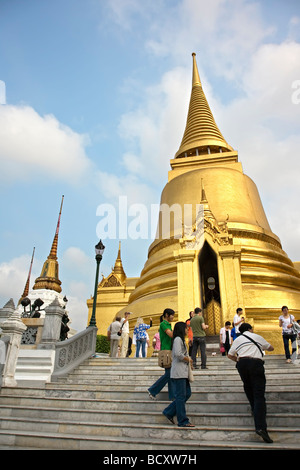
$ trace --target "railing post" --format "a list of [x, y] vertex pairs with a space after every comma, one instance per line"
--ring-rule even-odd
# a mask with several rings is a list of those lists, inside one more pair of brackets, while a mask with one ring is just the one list
[[61, 306], [57, 298], [49, 305], [49, 306], [45, 308], [45, 315], [44, 324], [41, 342], [37, 345], [37, 349], [55, 349], [55, 344], [59, 341], [61, 328], [62, 318], [64, 314], [64, 310]]
[[16, 367], [21, 341], [22, 335], [27, 328], [22, 321], [20, 316], [16, 311], [7, 318], [2, 324], [2, 329], [3, 335], [7, 335], [9, 338], [7, 349], [6, 358], [4, 369], [2, 384], [3, 387], [13, 387], [17, 386], [17, 382], [15, 379], [15, 373]]

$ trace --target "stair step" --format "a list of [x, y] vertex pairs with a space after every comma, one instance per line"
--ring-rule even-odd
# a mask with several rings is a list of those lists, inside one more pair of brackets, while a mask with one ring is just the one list
[[[76, 410], [90, 410], [94, 411], [111, 410], [137, 411], [142, 409], [144, 411], [161, 411], [166, 405], [166, 401], [158, 400], [153, 401], [149, 399], [143, 400], [94, 399], [82, 398], [71, 399], [60, 397], [53, 397], [40, 399], [34, 396], [26, 395], [22, 394], [17, 396], [9, 395], [1, 395], [1, 406], [9, 406], [13, 405], [15, 410], [16, 407], [35, 408], [43, 406], [51, 408]], [[213, 412], [217, 409], [222, 413], [244, 413], [249, 412], [250, 408], [246, 399], [239, 401], [199, 401], [191, 400], [186, 404], [191, 412], [198, 412], [203, 409], [207, 412]], [[300, 413], [300, 401], [268, 401], [267, 406], [269, 413]]]
[[234, 441], [225, 441], [207, 440], [198, 442], [190, 441], [187, 429], [185, 439], [178, 440], [172, 438], [151, 437], [151, 439], [139, 437], [138, 438], [120, 437], [116, 440], [114, 436], [82, 436], [66, 434], [62, 435], [54, 433], [42, 433], [29, 431], [25, 434], [18, 431], [2, 431], [0, 428], [0, 439], [3, 443], [4, 447], [0, 447], [6, 449], [30, 449], [59, 450], [97, 450], [118, 451], [122, 450], [133, 451], [134, 455], [138, 455], [138, 462], [141, 463], [147, 462], [147, 455], [144, 451], [171, 451], [175, 452], [182, 451], [185, 455], [191, 451], [210, 450], [299, 450], [299, 444], [281, 442], [279, 443], [267, 444], [260, 440], [252, 441], [245, 441], [237, 443]]
[[[118, 439], [124, 437], [139, 438], [141, 437], [150, 439], [156, 435], [163, 435], [165, 440], [170, 439], [187, 439], [197, 441], [214, 440], [212, 439], [235, 441], [235, 443], [246, 441], [259, 441], [260, 439], [255, 433], [252, 426], [219, 426], [217, 427], [209, 425], [198, 425], [194, 428], [187, 429], [172, 425], [141, 423], [133, 423], [91, 422], [62, 420], [58, 418], [54, 420], [37, 418], [13, 418], [3, 417], [1, 427], [7, 430], [21, 431], [25, 434], [35, 431], [38, 427], [40, 433], [44, 435], [46, 433], [66, 434], [90, 436], [109, 435]], [[272, 437], [280, 435], [280, 442], [290, 442], [294, 444], [299, 443], [300, 435], [300, 427], [273, 427], [269, 426], [269, 432]]]
[[[124, 388], [120, 390], [111, 389], [104, 390], [101, 386], [78, 384], [66, 384], [55, 385], [51, 383], [46, 385], [46, 388], [31, 387], [30, 392], [32, 396], [41, 397], [47, 397], [70, 398], [74, 399], [78, 398], [97, 399], [129, 400], [134, 395], [134, 400], [143, 400], [147, 394], [146, 388]], [[225, 401], [234, 399], [240, 401], [245, 399], [245, 395], [242, 386], [238, 389], [233, 387], [227, 391], [222, 388], [214, 389], [209, 388], [207, 389], [200, 388], [200, 391], [196, 391], [192, 385], [192, 395], [189, 401]], [[266, 395], [266, 401], [273, 401], [283, 400], [291, 402], [299, 400], [299, 392], [293, 387], [289, 390], [278, 391], [278, 386], [271, 390], [267, 386]], [[18, 388], [5, 388], [12, 395], [17, 395], [24, 390], [28, 390], [19, 386]], [[167, 386], [156, 396], [160, 400], [168, 401], [167, 390]]]
[[[1, 405], [0, 408], [1, 417], [11, 419], [18, 418], [53, 420], [57, 417], [65, 423], [71, 420], [90, 423], [99, 423], [103, 422], [110, 423], [118, 423], [122, 422], [144, 424], [165, 424], [166, 420], [161, 411], [151, 410], [140, 412], [140, 410], [125, 410], [122, 406], [118, 409], [103, 409], [99, 410], [93, 409], [88, 410], [84, 409], [72, 409], [68, 408], [64, 409], [59, 408], [28, 406], [14, 406], [13, 411], [9, 405]], [[251, 426], [253, 419], [248, 409], [243, 412], [221, 412], [217, 410], [217, 404], [215, 404], [215, 411], [207, 411], [204, 406], [202, 412], [198, 412], [200, 408], [196, 411], [187, 405], [187, 413], [190, 419], [195, 425], [204, 426], [212, 425], [215, 426]], [[268, 412], [268, 422], [269, 426], [289, 426], [291, 423], [300, 428], [300, 413], [288, 412], [283, 414]]]

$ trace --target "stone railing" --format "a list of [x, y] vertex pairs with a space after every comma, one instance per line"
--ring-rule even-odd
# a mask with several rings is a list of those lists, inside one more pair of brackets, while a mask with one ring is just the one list
[[89, 327], [69, 339], [62, 342], [55, 343], [55, 359], [53, 372], [51, 377], [51, 381], [55, 381], [59, 377], [65, 376], [86, 359], [95, 353], [97, 333], [97, 327]]
[[[24, 333], [34, 320], [42, 321], [43, 325], [37, 324], [32, 325], [35, 327], [42, 326], [42, 328], [37, 335], [33, 334], [35, 340], [38, 335], [38, 340], [33, 346], [29, 343], [30, 351], [30, 358], [34, 357], [38, 360], [40, 356], [45, 356], [45, 350], [48, 350], [52, 363], [51, 368], [47, 363], [47, 379], [43, 378], [44, 382], [55, 381], [59, 377], [66, 375], [86, 359], [95, 353], [97, 334], [97, 327], [89, 327], [69, 339], [59, 342], [62, 318], [64, 314], [64, 310], [60, 305], [57, 299], [52, 302], [45, 310], [45, 319], [24, 319], [15, 309], [12, 299], [0, 311], [0, 334], [1, 338], [0, 351], [0, 389], [2, 383], [2, 387], [14, 387], [18, 385], [15, 376], [17, 361], [19, 356], [22, 337], [24, 341]], [[22, 351], [27, 350], [23, 343]]]

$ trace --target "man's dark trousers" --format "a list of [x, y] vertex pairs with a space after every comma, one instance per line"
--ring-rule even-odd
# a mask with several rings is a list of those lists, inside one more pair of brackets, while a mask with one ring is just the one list
[[206, 366], [206, 343], [205, 336], [201, 336], [203, 337], [195, 337], [193, 338], [192, 355], [193, 365], [195, 368], [196, 364], [196, 359], [198, 347], [200, 346], [201, 362], [201, 368], [205, 368]]
[[264, 363], [262, 360], [251, 358], [241, 358], [237, 363], [237, 368], [244, 385], [244, 390], [250, 404], [253, 414], [256, 430], [267, 430], [266, 415], [266, 410], [265, 393], [266, 381], [264, 367]]

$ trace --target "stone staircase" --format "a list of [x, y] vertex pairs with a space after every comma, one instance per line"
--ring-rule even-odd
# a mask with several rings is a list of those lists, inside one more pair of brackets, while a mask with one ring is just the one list
[[274, 444], [266, 444], [255, 434], [253, 420], [235, 364], [227, 358], [219, 355], [208, 357], [208, 370], [194, 370], [195, 380], [192, 384], [192, 396], [187, 404], [187, 413], [195, 428], [178, 428], [167, 421], [161, 413], [168, 401], [166, 389], [162, 391], [155, 402], [148, 397], [147, 389], [163, 372], [157, 365], [157, 358], [146, 359], [95, 357], [86, 361], [67, 377], [56, 382], [43, 385], [19, 386], [15, 388], [2, 388], [0, 396], [0, 449], [24, 449], [113, 450], [155, 450], [184, 452], [213, 449], [254, 449], [283, 450], [300, 449], [300, 366], [287, 364], [283, 356], [269, 355], [265, 358], [267, 385], [268, 428]]

